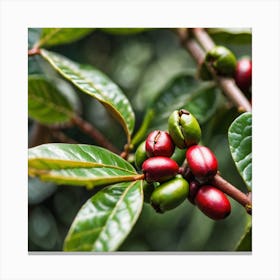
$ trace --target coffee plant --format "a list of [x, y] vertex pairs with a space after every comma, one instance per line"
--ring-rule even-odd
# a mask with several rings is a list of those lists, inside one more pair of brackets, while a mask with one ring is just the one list
[[91, 251], [95, 252], [120, 251], [251, 251], [252, 179], [252, 90], [251, 31], [247, 29], [183, 28], [171, 29], [159, 28], [30, 28], [28, 34], [28, 99], [29, 129], [28, 174], [29, 251]]

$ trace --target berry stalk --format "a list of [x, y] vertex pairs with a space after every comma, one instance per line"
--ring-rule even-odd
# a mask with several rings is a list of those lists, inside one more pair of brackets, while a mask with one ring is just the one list
[[243, 206], [244, 206], [248, 214], [252, 215], [252, 206], [251, 193], [250, 193], [247, 195], [242, 192], [227, 181], [219, 175], [217, 173], [210, 182], [211, 184], [225, 193], [231, 197]]

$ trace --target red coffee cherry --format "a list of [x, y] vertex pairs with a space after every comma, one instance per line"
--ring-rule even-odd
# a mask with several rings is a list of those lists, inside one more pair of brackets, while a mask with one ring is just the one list
[[158, 156], [156, 157], [152, 157], [144, 161], [143, 166], [142, 164], [142, 169], [145, 176], [145, 180], [148, 182], [162, 182], [170, 179], [174, 177], [175, 177], [178, 172], [179, 168], [178, 164], [173, 160], [167, 157]]
[[218, 167], [218, 163], [216, 158], [213, 152], [208, 148], [204, 146], [198, 145], [193, 145], [187, 150], [186, 154], [186, 158], [190, 169], [194, 176], [201, 181], [205, 181], [214, 176], [217, 172]]
[[245, 57], [239, 60], [236, 67], [235, 76], [235, 81], [238, 87], [242, 90], [246, 92], [248, 92], [251, 86], [252, 80], [252, 62], [249, 58], [245, 58]]
[[198, 207], [204, 214], [213, 219], [216, 220], [224, 219], [225, 218], [230, 214], [231, 210], [231, 205], [227, 197], [223, 192], [216, 188], [210, 185], [205, 185], [200, 187], [197, 193], [195, 198], [195, 202]]
[[175, 147], [172, 140], [170, 136], [167, 132], [158, 130], [155, 130], [149, 134], [146, 140], [146, 152], [148, 156], [149, 157], [160, 156], [171, 157], [174, 152]]
[[193, 180], [191, 181], [190, 181], [189, 185], [189, 189], [188, 200], [193, 204], [195, 204], [195, 198], [198, 191], [200, 187], [200, 183], [198, 181], [194, 180]]

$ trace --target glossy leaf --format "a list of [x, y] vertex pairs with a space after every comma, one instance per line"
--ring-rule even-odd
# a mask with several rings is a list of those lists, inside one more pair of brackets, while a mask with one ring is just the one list
[[41, 54], [62, 76], [71, 82], [84, 93], [88, 94], [96, 99], [104, 105], [122, 125], [127, 135], [128, 141], [130, 143], [130, 136], [134, 128], [135, 116], [129, 101], [117, 85], [110, 80], [107, 76], [98, 70], [90, 66], [84, 66], [74, 62], [58, 54], [44, 50], [42, 50]]
[[208, 29], [208, 32], [216, 43], [217, 44], [228, 44], [226, 43], [235, 44], [251, 44], [252, 40], [252, 32], [250, 28], [212, 28]]
[[252, 249], [252, 223], [251, 216], [249, 216], [247, 225], [246, 226], [244, 233], [241, 237], [235, 248], [236, 251], [251, 251]]
[[245, 182], [249, 191], [251, 191], [252, 185], [252, 115], [249, 111], [241, 115], [237, 118], [235, 120], [231, 125], [228, 132], [229, 145], [233, 159], [241, 176]]
[[192, 76], [186, 76], [180, 76], [171, 81], [171, 83], [162, 91], [158, 95], [152, 103], [150, 108], [154, 113], [154, 117], [151, 123], [151, 127], [159, 129], [159, 128], [166, 129], [167, 125], [167, 121], [170, 114], [175, 110], [183, 108], [189, 110], [198, 120], [201, 125], [215, 112], [217, 104], [217, 98], [218, 90], [212, 82], [206, 82], [202, 83], [198, 81]]
[[74, 106], [69, 95], [69, 91], [63, 91], [61, 87], [57, 87], [54, 81], [49, 80], [42, 75], [29, 75], [28, 80], [28, 115], [39, 122], [45, 124], [50, 124], [61, 123], [70, 121], [71, 117], [75, 114], [74, 110]]
[[91, 28], [43, 28], [42, 31], [41, 37], [38, 43], [39, 48], [40, 47], [45, 46], [52, 46], [62, 44], [71, 43], [80, 39], [84, 37], [90, 33], [95, 29]]
[[97, 186], [127, 181], [133, 181], [137, 174], [133, 167], [126, 161], [117, 155], [103, 148], [95, 146], [80, 144], [61, 144], [45, 144], [29, 149], [28, 168], [30, 176], [37, 176], [44, 181], [51, 181], [60, 184], [64, 184], [86, 186], [90, 188]]
[[131, 182], [121, 183], [104, 188], [87, 201], [80, 210], [71, 226], [64, 243], [64, 251], [113, 251], [117, 249], [129, 233], [139, 216], [143, 205], [142, 181]]
[[130, 35], [137, 34], [143, 32], [150, 29], [146, 28], [102, 28], [103, 31], [110, 34], [119, 35]]

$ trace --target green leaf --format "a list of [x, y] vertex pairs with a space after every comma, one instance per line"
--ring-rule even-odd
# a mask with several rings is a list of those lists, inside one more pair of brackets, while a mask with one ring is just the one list
[[104, 32], [115, 35], [131, 35], [140, 33], [152, 29], [146, 28], [101, 28]]
[[65, 78], [71, 82], [84, 93], [88, 94], [96, 99], [104, 105], [122, 125], [127, 135], [128, 143], [130, 143], [131, 134], [134, 128], [135, 120], [134, 113], [128, 99], [127, 98], [116, 84], [111, 81], [107, 76], [98, 70], [90, 66], [84, 66], [74, 62], [58, 54], [44, 50], [40, 51], [44, 58]]
[[226, 43], [233, 44], [251, 44], [252, 42], [252, 33], [250, 28], [212, 28], [208, 29], [208, 33], [209, 33], [216, 44], [228, 44]]
[[41, 37], [39, 41], [37, 46], [39, 47], [46, 46], [52, 46], [56, 45], [63, 44], [71, 43], [80, 39], [84, 37], [90, 33], [95, 29], [91, 28], [43, 28], [42, 31]]
[[74, 91], [70, 89], [67, 86], [60, 84], [54, 80], [48, 80], [45, 76], [41, 75], [29, 75], [28, 80], [28, 113], [30, 117], [36, 120], [41, 123], [46, 124], [64, 123], [70, 121], [71, 117], [75, 114], [75, 106], [73, 98], [76, 98], [68, 94], [75, 95]]
[[246, 226], [244, 233], [241, 237], [235, 248], [236, 251], [251, 251], [252, 249], [252, 225], [251, 216], [249, 216], [247, 225]]
[[71, 226], [64, 243], [64, 251], [113, 251], [117, 249], [129, 233], [134, 225], [139, 216], [142, 209], [143, 202], [142, 181], [131, 182], [121, 183], [104, 188], [87, 201], [80, 210]]
[[252, 114], [249, 112], [244, 113], [234, 120], [229, 129], [228, 134], [229, 144], [232, 156], [234, 161], [241, 176], [245, 182], [249, 191], [251, 191], [252, 187]]
[[191, 75], [180, 76], [173, 79], [169, 85], [162, 91], [158, 95], [151, 104], [150, 108], [154, 113], [154, 117], [151, 123], [151, 127], [159, 129], [159, 128], [166, 129], [169, 116], [173, 111], [182, 108], [189, 110], [198, 120], [201, 125], [208, 120], [211, 115], [215, 112], [217, 104], [217, 98], [218, 90], [212, 82], [201, 82], [197, 80]]
[[44, 181], [51, 181], [59, 184], [63, 184], [85, 186], [91, 188], [96, 186], [112, 184], [117, 182], [132, 181], [138, 176], [133, 166], [117, 155], [103, 148], [95, 146], [80, 144], [59, 144], [45, 144], [29, 149], [28, 166], [29, 176], [37, 176]]

